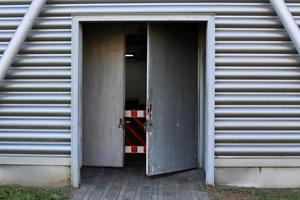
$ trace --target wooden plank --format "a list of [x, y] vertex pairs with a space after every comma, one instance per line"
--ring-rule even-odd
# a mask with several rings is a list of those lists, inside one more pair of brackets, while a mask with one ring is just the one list
[[109, 182], [105, 185], [105, 188], [100, 198], [98, 199], [106, 199], [107, 194], [110, 192], [111, 187], [117, 176], [116, 177], [116, 172], [115, 174], [113, 170], [112, 170]]
[[123, 199], [125, 200], [126, 199], [134, 199], [135, 197], [138, 185], [139, 178], [140, 174], [140, 169], [132, 168], [127, 169], [130, 171], [130, 176], [128, 182], [127, 189], [126, 191]]
[[83, 170], [84, 172], [82, 178], [82, 183], [80, 187], [76, 192], [73, 197], [72, 200], [82, 200], [88, 192], [96, 180], [97, 174], [99, 173], [99, 169], [93, 168], [87, 168]]
[[176, 181], [177, 183], [176, 177], [175, 179], [172, 175], [170, 176], [164, 177], [164, 181], [163, 184], [164, 188], [163, 193], [163, 199], [166, 200], [175, 200], [176, 198]]
[[105, 195], [105, 199], [110, 200], [117, 200], [118, 197], [122, 187], [123, 183], [125, 180], [126, 175], [126, 171], [124, 170], [119, 170], [115, 171], [116, 175], [112, 185], [111, 186], [110, 190], [106, 196]]
[[126, 175], [123, 181], [121, 189], [119, 193], [118, 199], [116, 200], [123, 200], [123, 198], [124, 198], [127, 187], [130, 174], [130, 171], [128, 170], [126, 170]]
[[143, 175], [143, 184], [141, 190], [140, 197], [141, 195], [141, 200], [150, 200], [152, 199], [153, 185], [154, 184], [153, 180], [150, 179], [152, 178], [146, 177], [145, 173], [141, 174]]
[[159, 191], [158, 186], [158, 179], [154, 178], [152, 178], [153, 185], [152, 196], [152, 200], [158, 200], [158, 189]]
[[110, 181], [112, 174], [111, 175], [111, 170], [109, 169], [103, 169], [101, 170], [102, 174], [101, 172], [101, 177], [98, 178], [97, 182], [95, 182], [96, 188], [90, 196], [90, 199], [92, 200], [96, 199], [94, 200], [100, 199], [100, 198], [103, 193], [105, 189], [106, 184]]
[[181, 199], [180, 192], [180, 183], [179, 185], [178, 181], [175, 182], [175, 189], [176, 187], [175, 191], [176, 190], [175, 194], [176, 192], [175, 198], [176, 200], [180, 200]]
[[143, 182], [143, 178], [144, 172], [141, 170], [139, 170], [139, 176], [137, 188], [135, 196], [135, 200], [140, 200], [141, 198], [141, 193]]
[[163, 200], [163, 193], [164, 187], [163, 189], [164, 186], [161, 180], [159, 181], [158, 182], [158, 200]]
[[190, 187], [186, 184], [181, 184], [180, 188], [181, 199], [189, 199], [191, 200], [192, 198], [192, 194], [190, 190]]
[[85, 169], [81, 176], [84, 182], [79, 190], [76, 191], [73, 200], [96, 200], [100, 199], [115, 200], [134, 200], [132, 199], [141, 200], [180, 200], [184, 199], [189, 200], [208, 200], [208, 196], [206, 192], [200, 191], [200, 184], [203, 184], [204, 178], [200, 170], [195, 170], [174, 174], [152, 178], [145, 175], [143, 166], [141, 167], [130, 167], [121, 169], [107, 168], [91, 168]]

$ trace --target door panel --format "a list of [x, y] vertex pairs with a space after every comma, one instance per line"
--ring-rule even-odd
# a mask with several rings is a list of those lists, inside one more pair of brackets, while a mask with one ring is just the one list
[[198, 166], [197, 155], [198, 113], [197, 104], [198, 106], [197, 98], [198, 49], [198, 29], [196, 24], [180, 23], [150, 23], [148, 26], [148, 75], [147, 98], [148, 121], [147, 126], [147, 167], [146, 171], [147, 175], [154, 175], [172, 172], [194, 168]]
[[83, 107], [83, 164], [87, 166], [103, 166], [118, 167], [123, 166], [124, 150], [124, 134], [123, 129], [118, 127], [121, 118], [123, 121], [124, 98], [124, 49], [125, 44], [122, 24], [85, 24], [83, 30]]

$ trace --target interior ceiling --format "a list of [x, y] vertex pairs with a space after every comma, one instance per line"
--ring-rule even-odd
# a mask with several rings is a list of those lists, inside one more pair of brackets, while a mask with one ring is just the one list
[[147, 54], [147, 29], [146, 24], [129, 24], [127, 25], [126, 26], [126, 54], [133, 54], [134, 56], [135, 57], [130, 57], [130, 59], [142, 59], [146, 58]]

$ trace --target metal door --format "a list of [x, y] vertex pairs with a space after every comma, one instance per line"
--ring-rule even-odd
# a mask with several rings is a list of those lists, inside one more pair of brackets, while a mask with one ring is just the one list
[[104, 24], [85, 24], [83, 30], [83, 118], [83, 164], [87, 166], [103, 166], [118, 167], [123, 166], [124, 152], [124, 133], [122, 128], [124, 103], [124, 70], [125, 42], [122, 24]]
[[148, 61], [147, 94], [147, 164], [146, 171], [147, 175], [154, 175], [196, 168], [198, 164], [197, 157], [197, 147], [198, 119], [197, 98], [198, 48], [198, 29], [196, 24], [182, 23], [150, 23], [148, 26]]

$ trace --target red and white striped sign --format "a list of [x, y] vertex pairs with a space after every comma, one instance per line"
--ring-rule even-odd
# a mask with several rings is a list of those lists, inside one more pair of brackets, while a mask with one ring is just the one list
[[142, 154], [146, 153], [146, 146], [125, 146], [125, 153], [135, 153], [140, 154], [138, 153]]
[[139, 118], [145, 118], [146, 116], [146, 111], [144, 110], [126, 110], [125, 113], [125, 117], [132, 118], [134, 117]]

